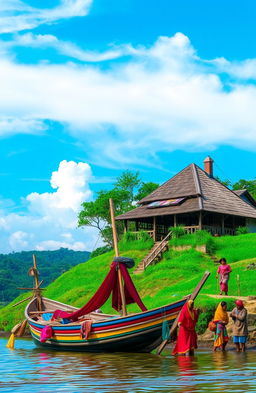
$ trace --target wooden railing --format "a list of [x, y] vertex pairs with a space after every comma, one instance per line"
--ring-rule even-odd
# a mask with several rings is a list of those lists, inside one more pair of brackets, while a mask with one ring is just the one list
[[185, 226], [184, 228], [186, 232], [186, 233], [190, 234], [194, 233], [200, 229], [200, 227], [198, 226]]
[[235, 235], [235, 229], [233, 228], [226, 228], [228, 227], [223, 228], [220, 226], [211, 226], [203, 225], [202, 229], [206, 230], [212, 234], [213, 236], [214, 234], [221, 235]]
[[144, 269], [145, 269], [161, 254], [168, 244], [168, 241], [171, 235], [171, 233], [168, 233], [166, 237], [160, 242], [159, 243], [152, 251], [143, 262], [144, 262], [143, 265]]
[[139, 234], [140, 236], [141, 232], [145, 232], [149, 234], [150, 237], [154, 239], [154, 231], [152, 230], [142, 230], [138, 231], [132, 231], [131, 233], [135, 234], [135, 238], [138, 240], [139, 238]]

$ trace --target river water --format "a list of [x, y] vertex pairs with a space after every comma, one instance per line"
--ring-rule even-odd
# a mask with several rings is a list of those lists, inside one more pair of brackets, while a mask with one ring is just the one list
[[165, 392], [193, 393], [198, 392], [230, 392], [234, 393], [241, 392], [256, 392], [256, 350], [250, 350], [243, 354], [231, 350], [224, 353], [219, 352], [215, 353], [199, 350], [194, 357], [172, 357], [169, 351], [165, 351], [161, 357], [154, 354], [126, 354], [122, 353], [108, 354], [99, 354], [47, 351], [35, 347], [31, 339], [16, 339], [14, 351], [6, 348], [7, 339], [0, 339], [0, 368], [1, 372], [0, 385], [0, 392], [12, 392], [23, 393], [34, 392], [39, 393], [66, 392], [70, 393], [93, 392], [102, 392], [107, 393], [118, 392], [122, 393]]

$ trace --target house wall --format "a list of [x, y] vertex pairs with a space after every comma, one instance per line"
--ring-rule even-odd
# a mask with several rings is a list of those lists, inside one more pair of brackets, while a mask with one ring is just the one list
[[256, 219], [248, 218], [246, 220], [246, 225], [250, 233], [256, 233]]

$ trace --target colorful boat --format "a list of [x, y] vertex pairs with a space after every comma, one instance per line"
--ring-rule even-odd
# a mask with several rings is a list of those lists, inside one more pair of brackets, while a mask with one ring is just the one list
[[[165, 343], [168, 330], [174, 328], [179, 312], [189, 297], [194, 300], [210, 273], [206, 273], [192, 294], [170, 304], [149, 310], [144, 305], [132, 281], [127, 268], [134, 267], [133, 259], [119, 257], [113, 210], [111, 206], [111, 215], [115, 253], [116, 257], [110, 266], [110, 270], [103, 282], [95, 294], [86, 305], [79, 309], [41, 296], [41, 292], [35, 256], [34, 257], [34, 266], [29, 273], [35, 277], [34, 294], [25, 311], [25, 317], [28, 322], [31, 334], [35, 343], [40, 346], [52, 349], [74, 351], [101, 352], [150, 352], [160, 345]], [[96, 312], [106, 301], [112, 294], [112, 307], [122, 315], [112, 315]], [[127, 315], [126, 305], [136, 302], [142, 312]], [[110, 207], [112, 202], [110, 199]]]
[[[187, 297], [168, 305], [139, 313], [127, 315], [122, 317], [114, 315], [101, 314], [94, 312], [87, 315], [80, 321], [64, 324], [54, 321], [55, 322], [44, 321], [42, 313], [37, 313], [37, 300], [35, 297], [26, 308], [25, 313], [33, 340], [38, 345], [47, 348], [61, 350], [77, 351], [100, 352], [150, 352], [162, 343], [162, 326], [164, 321], [168, 322], [169, 327], [171, 327], [179, 312], [187, 300]], [[60, 309], [72, 312], [78, 309], [46, 298], [42, 298], [43, 309], [47, 315], [57, 309]], [[49, 324], [52, 329], [52, 337], [44, 342], [39, 341], [43, 330]], [[83, 324], [87, 319], [92, 321], [90, 332], [87, 338], [83, 338], [81, 333]]]

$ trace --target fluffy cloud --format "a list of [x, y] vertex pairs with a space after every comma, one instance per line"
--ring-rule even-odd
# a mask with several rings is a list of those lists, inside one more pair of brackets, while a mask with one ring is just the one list
[[0, 214], [1, 252], [7, 252], [23, 250], [50, 250], [64, 247], [76, 250], [91, 250], [96, 243], [98, 235], [96, 231], [90, 228], [80, 229], [77, 228], [77, 216], [82, 202], [91, 200], [92, 194], [89, 186], [92, 176], [90, 165], [81, 162], [77, 163], [70, 161], [62, 161], [59, 165], [58, 170], [52, 173], [51, 180], [51, 187], [57, 190], [51, 193], [31, 193], [25, 198], [27, 202], [27, 211], [21, 214], [11, 213], [7, 213], [3, 209]]
[[4, 0], [0, 5], [0, 33], [7, 33], [31, 29], [43, 24], [52, 23], [60, 20], [77, 16], [85, 16], [88, 12], [90, 6], [93, 0], [60, 0], [59, 5], [54, 8], [46, 9], [48, 8], [35, 8], [27, 5], [25, 1], [17, 0]]
[[[46, 64], [32, 65], [22, 65], [3, 58], [0, 62], [0, 82], [1, 86], [0, 113], [4, 113], [7, 117], [27, 124], [35, 122], [34, 132], [42, 132], [42, 122], [48, 118], [66, 125], [68, 132], [89, 148], [95, 162], [102, 164], [111, 163], [146, 163], [151, 164], [158, 151], [213, 149], [219, 145], [224, 144], [247, 149], [256, 149], [255, 121], [256, 87], [249, 81], [240, 83], [240, 78], [235, 79], [239, 65], [239, 75], [252, 77], [253, 62], [244, 62], [226, 65], [223, 59], [210, 61], [199, 58], [189, 39], [180, 32], [172, 37], [160, 37], [150, 48], [125, 46], [117, 49], [113, 57], [129, 54], [129, 60], [116, 63], [114, 59], [107, 68], [85, 64], [68, 63], [55, 65]], [[37, 40], [56, 43], [58, 47], [63, 44], [50, 36]], [[27, 40], [30, 46], [37, 39], [33, 36], [26, 35], [23, 39], [23, 43]], [[2, 135], [9, 133], [8, 129], [0, 131]], [[17, 132], [27, 132], [21, 128], [17, 127]], [[222, 73], [226, 71], [226, 77], [222, 79]]]

